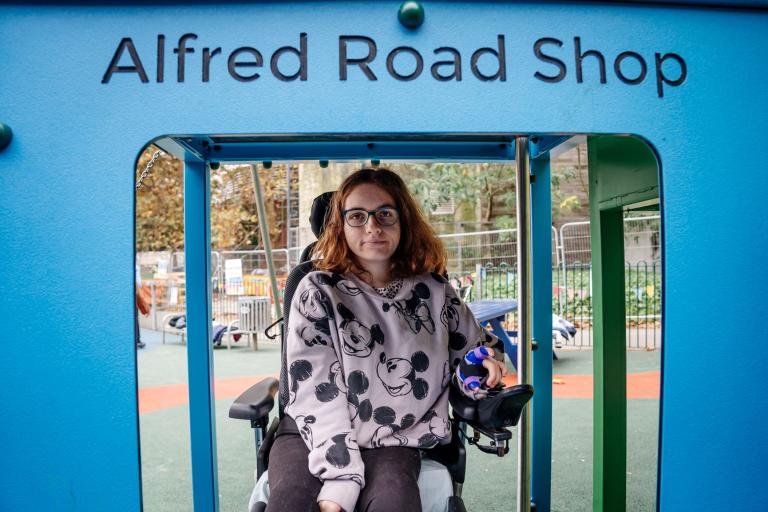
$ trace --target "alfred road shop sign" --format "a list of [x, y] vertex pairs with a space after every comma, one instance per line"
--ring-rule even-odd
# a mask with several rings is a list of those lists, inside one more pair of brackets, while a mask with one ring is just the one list
[[[631, 86], [652, 82], [660, 99], [685, 83], [688, 71], [684, 57], [669, 49], [660, 49], [650, 54], [641, 54], [630, 49], [611, 53], [591, 46], [580, 36], [541, 37], [531, 42], [528, 56], [511, 55], [507, 49], [507, 35], [497, 34], [490, 38], [487, 46], [464, 52], [452, 46], [440, 46], [429, 49], [405, 45], [384, 49], [369, 35], [339, 35], [336, 49], [338, 65], [333, 69], [313, 69], [313, 73], [333, 73], [340, 82], [359, 78], [370, 81], [391, 80], [407, 82], [417, 80], [432, 80], [436, 82], [459, 82], [465, 80], [506, 82], [510, 73], [551, 84], [569, 81], [605, 84], [613, 80]], [[151, 44], [153, 51], [139, 50], [132, 37], [122, 37], [112, 50], [100, 83], [109, 85], [117, 80], [133, 80], [139, 83], [183, 82], [195, 80], [205, 83], [225, 78], [248, 84], [271, 77], [283, 82], [311, 80], [310, 67], [313, 50], [308, 33], [297, 34], [298, 44], [285, 46], [269, 51], [250, 46], [241, 46], [229, 49], [214, 45], [215, 41], [201, 41], [197, 34], [189, 32], [179, 36], [171, 49], [165, 34], [159, 34]], [[535, 65], [525, 68], [519, 63], [532, 61]], [[147, 41], [141, 41], [142, 48], [148, 48]], [[189, 71], [193, 62], [196, 73]]]

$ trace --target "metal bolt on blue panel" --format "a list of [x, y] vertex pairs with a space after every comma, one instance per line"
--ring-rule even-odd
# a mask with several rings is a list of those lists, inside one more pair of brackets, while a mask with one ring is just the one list
[[0, 123], [0, 151], [4, 150], [10, 143], [12, 139], [12, 131], [10, 127], [3, 123]]
[[398, 19], [402, 25], [409, 29], [415, 29], [421, 26], [424, 21], [425, 15], [423, 6], [419, 2], [411, 1], [405, 1], [400, 7], [398, 13]]

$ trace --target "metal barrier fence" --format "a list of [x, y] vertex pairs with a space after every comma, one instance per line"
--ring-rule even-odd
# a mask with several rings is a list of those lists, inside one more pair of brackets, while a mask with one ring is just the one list
[[[659, 216], [627, 217], [624, 222], [625, 236], [625, 271], [627, 342], [628, 348], [656, 349], [660, 347], [661, 297], [660, 223]], [[516, 298], [517, 291], [515, 229], [488, 232], [448, 235], [442, 237], [444, 241], [453, 239], [458, 240], [450, 245], [446, 243], [449, 256], [449, 274], [454, 285], [461, 290], [466, 301], [493, 298]], [[558, 232], [553, 232], [553, 311], [578, 326], [577, 336], [565, 342], [566, 346], [592, 347], [592, 294], [590, 222], [565, 223]], [[508, 315], [509, 328], [516, 328], [516, 315]], [[458, 249], [466, 250], [470, 248], [469, 257]]]
[[[517, 258], [517, 229], [504, 229], [500, 230], [447, 234], [439, 235], [447, 254], [447, 265], [450, 272], [458, 274], [474, 271], [478, 265], [487, 265], [498, 266], [502, 265], [515, 266]], [[553, 261], [560, 265], [560, 257], [558, 232], [553, 226], [552, 232]]]
[[[272, 300], [272, 292], [270, 280], [267, 270], [265, 251], [260, 250], [250, 251], [212, 251], [211, 267], [212, 301], [212, 311], [214, 322], [226, 325], [238, 318], [239, 310], [238, 300], [245, 296], [268, 297]], [[168, 315], [185, 313], [185, 307], [184, 252], [172, 253], [155, 253], [156, 262], [152, 264], [152, 258], [145, 256], [137, 258], [142, 268], [163, 266], [164, 271], [148, 279], [143, 279], [143, 284], [150, 289], [152, 298], [150, 314], [146, 317], [139, 316], [139, 327], [156, 330], [164, 330], [164, 320]], [[278, 277], [278, 288], [282, 302], [286, 277], [298, 259], [295, 251], [284, 249], [274, 249], [273, 260]], [[159, 260], [168, 262], [159, 264]]]
[[[273, 295], [269, 276], [267, 270], [266, 253], [262, 250], [253, 250], [249, 251], [219, 251], [219, 258], [220, 264], [216, 270], [219, 285], [213, 287], [213, 310], [214, 320], [225, 324], [238, 318], [238, 299], [243, 296], [253, 296], [268, 297], [272, 300]], [[282, 302], [286, 279], [292, 267], [289, 249], [272, 249], [272, 256], [278, 283], [281, 303]]]
[[[628, 217], [624, 219], [625, 261], [629, 262], [650, 261], [656, 261], [660, 259], [660, 217], [656, 215], [637, 217]], [[558, 263], [562, 261], [562, 266], [590, 264], [591, 258], [590, 221], [564, 223], [559, 230], [559, 256]]]
[[[625, 218], [625, 271], [627, 342], [629, 348], [657, 349], [660, 344], [661, 298], [661, 269], [659, 257], [659, 216]], [[467, 301], [492, 298], [515, 298], [517, 293], [516, 258], [516, 229], [499, 230], [441, 235], [448, 257], [449, 278]], [[565, 342], [567, 346], [588, 347], [592, 346], [592, 290], [589, 221], [564, 224], [559, 231], [553, 228], [553, 312], [574, 323], [578, 329], [576, 337]], [[212, 258], [213, 315], [216, 322], [224, 324], [237, 318], [239, 296], [272, 296], [264, 251], [213, 251]], [[152, 309], [149, 317], [140, 317], [141, 327], [160, 330], [164, 314], [184, 310], [183, 253], [147, 253], [137, 258], [143, 268], [152, 267], [153, 258], [169, 258], [168, 271], [161, 279], [146, 279], [145, 285], [152, 291]], [[287, 275], [298, 262], [300, 248], [273, 250], [273, 258], [277, 272], [281, 299]], [[516, 326], [515, 314], [507, 318], [511, 328]]]

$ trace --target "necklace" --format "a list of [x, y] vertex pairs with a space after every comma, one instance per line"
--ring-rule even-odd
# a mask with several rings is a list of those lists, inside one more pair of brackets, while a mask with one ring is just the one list
[[387, 286], [379, 288], [380, 287], [374, 287], [374, 290], [381, 296], [389, 299], [393, 299], [401, 289], [403, 282], [402, 278], [397, 278], [389, 283]]

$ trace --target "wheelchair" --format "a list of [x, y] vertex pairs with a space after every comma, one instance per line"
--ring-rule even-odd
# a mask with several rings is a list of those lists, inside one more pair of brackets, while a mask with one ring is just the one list
[[[452, 435], [449, 443], [423, 451], [422, 474], [425, 467], [440, 470], [430, 472], [437, 478], [450, 478], [450, 482], [436, 485], [419, 481], [422, 496], [433, 494], [434, 489], [446, 489], [445, 496], [436, 497], [437, 509], [450, 512], [465, 512], [466, 508], [461, 497], [462, 487], [465, 480], [466, 460], [466, 443], [477, 447], [483, 452], [502, 457], [508, 453], [508, 445], [513, 435], [508, 428], [517, 425], [523, 409], [533, 395], [533, 387], [525, 383], [505, 388], [501, 386], [490, 390], [487, 398], [474, 402], [452, 386], [448, 394], [452, 412], [450, 416]], [[301, 263], [290, 272], [286, 284], [284, 300], [284, 317], [267, 329], [267, 336], [273, 339], [277, 336], [270, 334], [272, 328], [279, 324], [279, 335], [281, 339], [281, 366], [280, 379], [268, 378], [257, 383], [242, 393], [232, 404], [229, 411], [229, 418], [248, 420], [254, 431], [257, 455], [256, 474], [258, 482], [263, 482], [263, 477], [268, 468], [270, 450], [281, 425], [280, 433], [299, 433], [292, 419], [284, 414], [288, 398], [287, 361], [285, 347], [285, 333], [293, 295], [301, 279], [315, 269], [311, 256], [314, 243], [304, 249], [300, 259]], [[332, 192], [327, 192], [314, 199], [310, 216], [310, 221], [313, 232], [319, 238], [325, 223]], [[266, 507], [266, 502], [252, 496], [249, 512], [262, 512]], [[274, 406], [278, 394], [278, 415], [269, 423], [269, 416]], [[467, 436], [467, 427], [473, 428], [473, 436]], [[425, 493], [423, 485], [429, 485], [430, 491]]]

